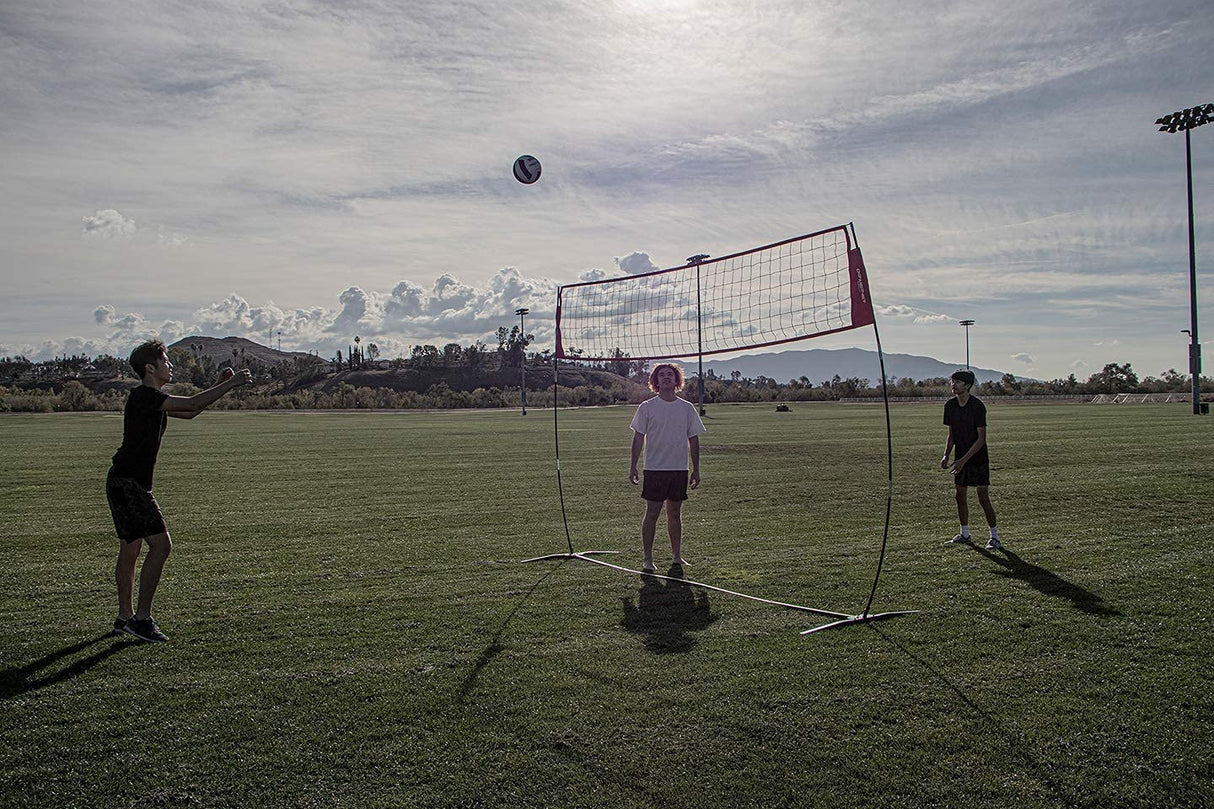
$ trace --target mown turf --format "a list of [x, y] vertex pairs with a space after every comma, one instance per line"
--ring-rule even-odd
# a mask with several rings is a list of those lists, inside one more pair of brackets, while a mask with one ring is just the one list
[[[113, 537], [102, 482], [122, 427], [116, 413], [0, 417], [0, 509], [8, 529], [0, 545], [0, 804], [7, 806], [373, 806], [744, 807], [755, 806], [1191, 807], [1211, 804], [1214, 633], [1208, 616], [1214, 512], [1209, 451], [1214, 424], [1179, 406], [991, 405], [993, 492], [1007, 554], [940, 544], [956, 530], [950, 478], [936, 466], [945, 442], [939, 404], [894, 407], [895, 487], [889, 554], [873, 611], [921, 609], [911, 617], [801, 636], [829, 619], [576, 562], [519, 563], [566, 547], [556, 488], [551, 413], [216, 413], [169, 425], [155, 485], [176, 547], [157, 597], [156, 615], [173, 642], [155, 646], [103, 637], [113, 617]], [[885, 507], [885, 419], [879, 406], [820, 404], [778, 414], [769, 406], [714, 406], [703, 441], [703, 485], [684, 509], [688, 576], [721, 587], [839, 612], [861, 611], [871, 588]], [[640, 500], [627, 480], [630, 407], [562, 412], [561, 465], [574, 547], [624, 551], [611, 562], [637, 567]], [[659, 566], [669, 552], [659, 532]]]

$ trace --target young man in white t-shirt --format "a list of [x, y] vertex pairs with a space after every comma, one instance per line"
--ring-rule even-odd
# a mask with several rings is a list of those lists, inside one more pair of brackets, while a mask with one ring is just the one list
[[[681, 553], [682, 532], [681, 507], [689, 488], [696, 489], [700, 483], [698, 435], [706, 431], [695, 406], [675, 395], [684, 385], [683, 373], [676, 364], [664, 363], [656, 366], [650, 374], [649, 388], [658, 395], [639, 405], [631, 424], [634, 433], [631, 450], [630, 482], [635, 486], [642, 481], [636, 467], [644, 447], [644, 482], [641, 495], [646, 502], [646, 512], [642, 522], [643, 572], [654, 573], [653, 548], [658, 518], [665, 504], [667, 515], [667, 525], [674, 566], [686, 564]], [[692, 470], [688, 475], [688, 459], [690, 455]]]

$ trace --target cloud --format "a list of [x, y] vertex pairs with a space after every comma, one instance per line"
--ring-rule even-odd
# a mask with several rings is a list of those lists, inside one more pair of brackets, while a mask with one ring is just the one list
[[115, 311], [114, 307], [110, 305], [101, 305], [94, 310], [94, 319], [97, 324], [105, 324], [109, 322], [113, 319]]
[[913, 322], [917, 324], [932, 324], [950, 322], [954, 319], [946, 314], [932, 313], [925, 313], [915, 317]]
[[1011, 355], [1011, 359], [1019, 363], [1027, 365], [1032, 365], [1034, 362], [1034, 358], [1029, 354], [1025, 352], [1015, 354]]
[[109, 239], [124, 239], [132, 237], [136, 231], [136, 222], [115, 209], [103, 209], [97, 211], [93, 214], [82, 218], [82, 237], [97, 237]]
[[655, 271], [660, 269], [651, 259], [647, 253], [634, 251], [623, 257], [615, 257], [614, 261], [618, 269], [625, 275], [635, 275]]
[[909, 317], [914, 315], [915, 311], [912, 307], [900, 304], [895, 305], [881, 306], [876, 307], [877, 313], [883, 316], [896, 317]]

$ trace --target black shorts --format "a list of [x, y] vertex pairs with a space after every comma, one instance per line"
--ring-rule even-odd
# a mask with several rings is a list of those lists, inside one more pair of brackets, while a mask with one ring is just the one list
[[688, 489], [689, 473], [685, 470], [644, 470], [641, 496], [644, 500], [662, 502], [668, 500], [682, 501], [688, 498]]
[[117, 534], [122, 541], [129, 542], [168, 531], [164, 518], [152, 492], [133, 479], [109, 475], [106, 481], [106, 493]]
[[958, 486], [974, 487], [990, 485], [990, 471], [989, 462], [976, 464], [971, 461], [966, 463], [959, 473], [954, 474], [954, 483]]

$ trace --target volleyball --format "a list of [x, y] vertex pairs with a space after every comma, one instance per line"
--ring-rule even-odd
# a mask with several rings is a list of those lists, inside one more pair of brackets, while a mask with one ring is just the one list
[[516, 179], [520, 182], [526, 184], [531, 184], [537, 181], [540, 177], [542, 169], [540, 162], [533, 156], [529, 155], [523, 155], [518, 157], [514, 163], [513, 172]]

